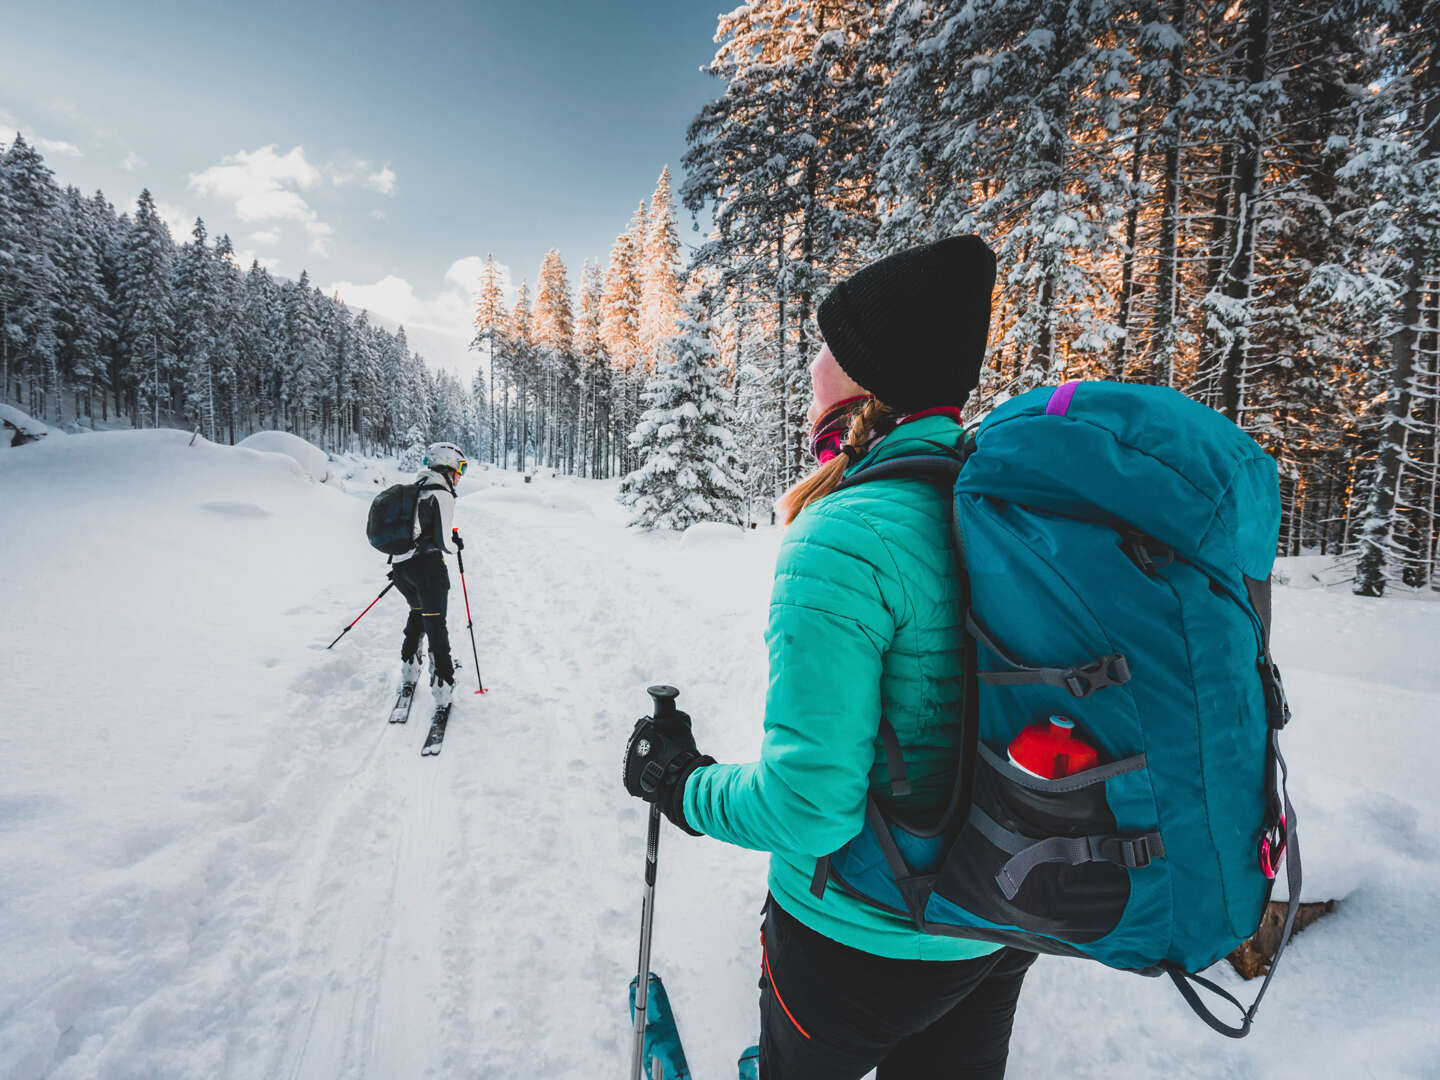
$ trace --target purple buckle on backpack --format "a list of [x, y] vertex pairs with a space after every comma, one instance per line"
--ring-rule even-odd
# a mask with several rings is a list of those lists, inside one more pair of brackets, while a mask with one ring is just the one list
[[1063, 383], [1055, 389], [1046, 407], [1046, 415], [1066, 415], [1072, 401], [1076, 388], [1085, 380], [1074, 380]]

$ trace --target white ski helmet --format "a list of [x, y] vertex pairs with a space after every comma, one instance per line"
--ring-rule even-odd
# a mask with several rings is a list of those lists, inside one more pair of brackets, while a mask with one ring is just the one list
[[428, 468], [442, 467], [449, 469], [459, 475], [463, 475], [467, 464], [463, 451], [454, 444], [446, 442], [437, 442], [428, 446], [422, 464]]

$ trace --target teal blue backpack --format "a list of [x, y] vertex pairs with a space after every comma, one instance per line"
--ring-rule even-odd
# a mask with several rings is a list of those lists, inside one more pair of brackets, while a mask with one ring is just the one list
[[[980, 424], [961, 459], [903, 458], [861, 469], [844, 486], [886, 478], [928, 478], [954, 485], [954, 530], [965, 581], [967, 684], [960, 764], [950, 805], [938, 822], [905, 821], [891, 802], [910, 791], [895, 733], [881, 720], [891, 790], [870, 795], [863, 833], [817, 865], [813, 893], [835, 886], [935, 934], [995, 942], [1044, 953], [1090, 958], [1119, 969], [1171, 977], [1191, 1008], [1217, 1031], [1238, 1038], [1247, 1034], [1275, 964], [1249, 1009], [1198, 972], [1225, 956], [1255, 931], [1272, 892], [1277, 866], [1284, 855], [1290, 896], [1280, 947], [1288, 941], [1300, 895], [1300, 858], [1277, 737], [1290, 715], [1269, 643], [1269, 581], [1281, 518], [1276, 467], [1256, 443], [1222, 415], [1166, 387], [1073, 381], [1025, 393], [996, 409]], [[1022, 727], [1061, 713], [1100, 755], [1099, 766], [1058, 780], [1041, 779], [1009, 763], [1006, 749]], [[1192, 984], [1202, 985], [1241, 1009], [1239, 1025], [1224, 1024], [1204, 1005]]]

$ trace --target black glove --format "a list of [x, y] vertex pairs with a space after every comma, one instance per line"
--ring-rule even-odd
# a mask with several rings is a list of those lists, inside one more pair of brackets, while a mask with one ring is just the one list
[[458, 533], [458, 531], [452, 530], [452, 540], [455, 546], [456, 550], [463, 550], [465, 545], [462, 539]]
[[631, 795], [659, 805], [662, 811], [675, 825], [691, 835], [703, 835], [688, 825], [683, 813], [685, 783], [695, 768], [716, 763], [714, 758], [698, 753], [688, 714], [677, 711], [673, 716], [660, 720], [644, 716], [637, 722], [627, 745], [624, 766], [624, 785]]

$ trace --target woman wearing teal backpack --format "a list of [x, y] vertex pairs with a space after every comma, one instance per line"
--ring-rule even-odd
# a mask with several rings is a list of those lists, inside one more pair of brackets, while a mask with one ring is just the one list
[[[833, 289], [817, 314], [825, 345], [813, 365], [812, 446], [818, 467], [781, 501], [788, 528], [778, 559], [767, 634], [770, 672], [760, 761], [724, 765], [700, 754], [690, 734], [641, 724], [631, 740], [648, 740], [644, 759], [627, 749], [625, 783], [631, 794], [656, 802], [681, 830], [772, 853], [762, 935], [760, 1074], [763, 1080], [845, 1080], [877, 1068], [880, 1080], [931, 1077], [1003, 1077], [1016, 1001], [1033, 953], [976, 941], [925, 935], [909, 921], [835, 889], [811, 888], [818, 861], [852, 840], [864, 826], [867, 794], [908, 819], [939, 818], [954, 785], [962, 688], [962, 631], [948, 492], [927, 479], [889, 478], [836, 490], [848, 474], [899, 457], [956, 456], [963, 442], [960, 409], [977, 383], [988, 334], [996, 259], [981, 239], [970, 235], [909, 249], [870, 265]], [[661, 764], [665, 779], [654, 789], [640, 785], [640, 765]], [[892, 729], [906, 769], [892, 771], [884, 747]]]

